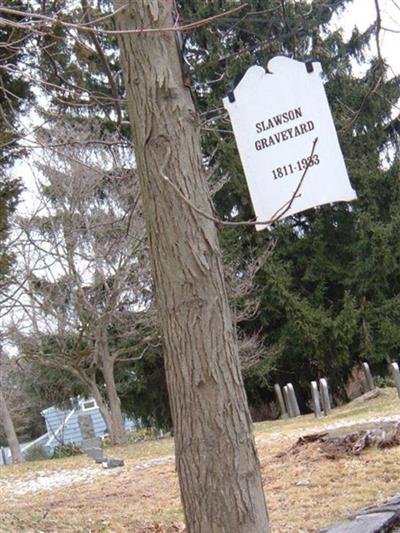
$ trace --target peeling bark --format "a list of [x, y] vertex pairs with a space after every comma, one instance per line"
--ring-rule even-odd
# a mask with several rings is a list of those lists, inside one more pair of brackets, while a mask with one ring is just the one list
[[[163, 176], [167, 176], [197, 207], [211, 214], [211, 207], [201, 155], [198, 121], [190, 92], [184, 85], [174, 31], [147, 34], [126, 34], [119, 37], [128, 106], [148, 234], [151, 249], [157, 302], [165, 346], [165, 366], [175, 433], [176, 460], [188, 533], [267, 533], [269, 529], [260, 471], [240, 368], [235, 335], [225, 289], [221, 255], [215, 224], [195, 213], [174, 191]], [[116, 15], [117, 29], [172, 27], [172, 0], [129, 0], [126, 9]], [[126, 4], [126, 0], [114, 0], [116, 10]]]

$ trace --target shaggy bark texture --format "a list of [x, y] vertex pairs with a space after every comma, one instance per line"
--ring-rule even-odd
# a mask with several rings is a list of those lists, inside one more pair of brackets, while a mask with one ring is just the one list
[[[164, 32], [124, 34], [119, 37], [128, 106], [152, 259], [158, 307], [165, 345], [165, 365], [175, 432], [176, 460], [188, 533], [267, 533], [269, 529], [260, 471], [240, 368], [236, 340], [226, 293], [220, 249], [215, 224], [199, 215], [178, 195], [165, 178], [171, 180], [190, 201], [202, 210], [211, 214], [211, 204], [208, 194], [200, 147], [198, 120], [189, 89], [184, 85], [175, 32]], [[130, 0], [114, 1], [115, 8], [128, 7], [117, 14], [117, 29], [122, 30], [170, 27], [174, 25], [172, 14], [173, 0]]]

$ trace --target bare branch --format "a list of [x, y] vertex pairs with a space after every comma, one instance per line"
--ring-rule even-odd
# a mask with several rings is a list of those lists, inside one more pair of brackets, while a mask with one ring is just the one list
[[[213, 16], [194, 22], [182, 25], [162, 28], [149, 28], [126, 30], [107, 30], [98, 28], [96, 29], [83, 24], [77, 24], [64, 21], [57, 18], [45, 16], [41, 14], [24, 12], [6, 7], [0, 7], [0, 13], [16, 16], [23, 18], [29, 17], [38, 21], [42, 21], [67, 28], [74, 28], [84, 32], [95, 34], [112, 35], [143, 34], [149, 33], [172, 32], [185, 32], [190, 31], [211, 23], [219, 19], [240, 11], [249, 5], [245, 3], [237, 7], [220, 14]], [[4, 18], [0, 20], [0, 26], [9, 26], [21, 29], [27, 29], [31, 30], [36, 29], [34, 24], [26, 23], [18, 23]], [[126, 9], [124, 5], [122, 9]], [[114, 11], [113, 15], [117, 14]]]
[[246, 221], [236, 222], [224, 221], [208, 214], [193, 204], [167, 176], [163, 174], [161, 175], [167, 183], [173, 188], [186, 204], [203, 217], [214, 222], [219, 225], [234, 227], [243, 226], [269, 225], [277, 222], [284, 217], [284, 216], [290, 209], [295, 199], [299, 197], [299, 192], [309, 169], [311, 165], [311, 159], [314, 154], [316, 145], [319, 138], [315, 138], [313, 142], [311, 153], [307, 161], [307, 164], [296, 188], [289, 201], [279, 208], [268, 221]]

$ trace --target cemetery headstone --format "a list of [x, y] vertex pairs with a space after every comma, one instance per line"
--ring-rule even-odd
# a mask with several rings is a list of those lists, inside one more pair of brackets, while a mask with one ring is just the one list
[[0, 464], [6, 465], [7, 463], [7, 459], [5, 451], [3, 447], [1, 447], [1, 453], [0, 460]]
[[295, 417], [301, 416], [300, 410], [298, 404], [293, 385], [290, 383], [287, 384], [288, 389], [288, 393], [290, 401], [292, 408], [294, 418]]
[[91, 437], [93, 438], [86, 439], [82, 441], [81, 450], [87, 455], [92, 458], [97, 462], [101, 463], [104, 459], [102, 446], [102, 442], [100, 437]]
[[281, 413], [281, 418], [285, 419], [288, 418], [288, 413], [286, 408], [284, 399], [283, 397], [281, 388], [279, 384], [275, 384], [274, 387], [275, 393], [279, 406]]
[[82, 443], [81, 447], [83, 452], [87, 455], [92, 458], [97, 462], [101, 463], [103, 460], [103, 456], [102, 443], [100, 438], [95, 436], [95, 433], [92, 418], [90, 415], [80, 415], [78, 418], [78, 424], [81, 432], [82, 438]]
[[108, 469], [113, 468], [120, 467], [124, 466], [124, 461], [119, 459], [107, 458], [105, 458], [102, 462], [102, 464], [103, 468]]
[[81, 433], [83, 440], [89, 439], [95, 437], [95, 432], [91, 415], [80, 415], [78, 418], [78, 423]]
[[287, 409], [288, 414], [289, 418], [295, 417], [288, 389], [288, 385], [285, 385], [283, 388], [283, 392]]
[[320, 396], [317, 383], [316, 381], [312, 381], [311, 384], [311, 389], [312, 401], [314, 413], [316, 418], [320, 418], [322, 415], [320, 401]]
[[319, 381], [320, 385], [320, 390], [322, 402], [322, 404], [325, 416], [329, 415], [331, 411], [331, 407], [329, 393], [328, 384], [326, 379], [322, 377]]
[[362, 365], [364, 373], [366, 379], [367, 387], [368, 390], [372, 390], [375, 388], [374, 385], [373, 378], [371, 373], [370, 368], [367, 362], [364, 362]]
[[391, 363], [390, 367], [391, 369], [392, 375], [395, 382], [396, 387], [398, 392], [398, 396], [400, 397], [400, 372], [399, 367], [397, 363]]

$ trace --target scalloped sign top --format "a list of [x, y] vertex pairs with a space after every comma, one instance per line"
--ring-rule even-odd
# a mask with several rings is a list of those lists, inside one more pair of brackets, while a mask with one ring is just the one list
[[[320, 62], [305, 63], [284, 57], [275, 57], [268, 62], [268, 73], [260, 66], [250, 67], [234, 91], [222, 101], [229, 114], [258, 222], [271, 222], [320, 205], [340, 201], [351, 201], [358, 198], [350, 183], [323, 84]], [[256, 225], [257, 229], [264, 229], [266, 225]]]

